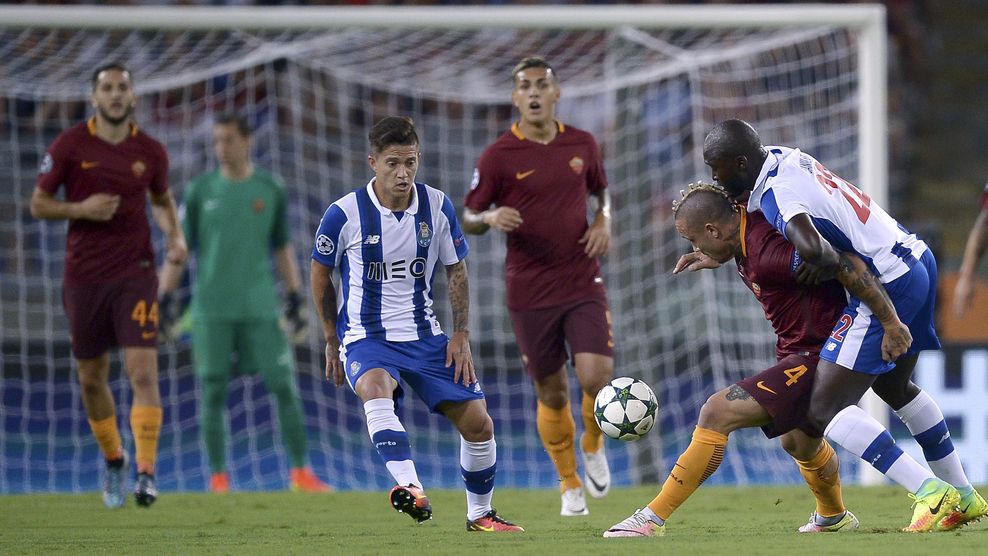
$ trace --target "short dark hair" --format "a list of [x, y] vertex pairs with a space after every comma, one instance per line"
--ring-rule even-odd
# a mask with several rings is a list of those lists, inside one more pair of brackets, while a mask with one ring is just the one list
[[680, 192], [682, 198], [673, 201], [672, 209], [676, 219], [685, 221], [690, 228], [706, 222], [723, 222], [730, 216], [738, 212], [738, 207], [731, 199], [727, 191], [717, 185], [700, 182], [689, 184], [686, 190]]
[[551, 72], [555, 78], [556, 72], [552, 67], [544, 58], [537, 56], [530, 56], [524, 58], [515, 65], [512, 71], [511, 78], [513, 83], [518, 73], [530, 68], [544, 68]]
[[217, 116], [214, 121], [214, 126], [219, 125], [230, 125], [234, 126], [241, 137], [248, 138], [252, 135], [252, 130], [247, 118], [239, 114], [232, 112], [225, 112]]
[[419, 146], [419, 141], [412, 118], [400, 116], [387, 116], [376, 123], [369, 132], [368, 137], [373, 152], [379, 153], [388, 147], [394, 145], [406, 146], [411, 145]]
[[92, 74], [91, 79], [91, 86], [94, 92], [98, 85], [100, 74], [106, 71], [113, 70], [120, 71], [128, 74], [128, 78], [133, 85], [133, 77], [127, 68], [121, 62], [110, 62], [97, 67]]

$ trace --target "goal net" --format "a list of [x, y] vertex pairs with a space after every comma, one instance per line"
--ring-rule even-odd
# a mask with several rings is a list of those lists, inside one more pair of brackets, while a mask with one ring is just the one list
[[[689, 182], [710, 177], [701, 155], [703, 135], [716, 121], [737, 116], [752, 122], [768, 144], [798, 145], [855, 183], [883, 185], [883, 86], [881, 8], [857, 6], [808, 11], [796, 6], [769, 8], [655, 8], [622, 9], [502, 8], [351, 10], [213, 10], [97, 8], [93, 18], [71, 8], [10, 10], [0, 18], [0, 302], [2, 424], [0, 428], [0, 493], [96, 490], [102, 465], [83, 410], [60, 298], [66, 225], [32, 219], [27, 208], [40, 161], [56, 134], [90, 115], [88, 75], [100, 63], [118, 59], [132, 69], [139, 98], [138, 125], [165, 144], [171, 157], [171, 186], [179, 201], [190, 178], [212, 167], [211, 120], [220, 112], [237, 110], [254, 125], [254, 158], [287, 183], [295, 253], [305, 270], [315, 230], [326, 205], [369, 179], [366, 134], [373, 122], [388, 114], [410, 115], [419, 128], [423, 157], [419, 179], [443, 190], [461, 208], [478, 155], [517, 118], [510, 103], [511, 67], [525, 55], [543, 55], [555, 66], [562, 93], [557, 115], [563, 122], [594, 132], [601, 146], [613, 198], [613, 249], [603, 264], [614, 322], [616, 374], [645, 379], [660, 398], [660, 419], [653, 432], [640, 442], [606, 444], [617, 486], [662, 480], [689, 440], [699, 409], [709, 394], [773, 362], [775, 339], [756, 301], [729, 264], [717, 271], [672, 277], [671, 268], [688, 246], [674, 231], [670, 203]], [[471, 324], [474, 351], [498, 439], [499, 486], [554, 487], [558, 479], [536, 433], [534, 388], [523, 373], [504, 304], [504, 235], [470, 236]], [[312, 335], [297, 351], [297, 378], [305, 409], [310, 455], [315, 471], [338, 488], [381, 489], [392, 483], [367, 437], [361, 405], [353, 393], [325, 382], [315, 317]], [[187, 339], [160, 347], [164, 419], [158, 464], [159, 486], [166, 490], [202, 490], [209, 479], [198, 426], [198, 390]], [[229, 401], [229, 465], [234, 489], [285, 488], [288, 474], [275, 411], [259, 377], [234, 375]], [[456, 431], [408, 397], [399, 414], [410, 433], [419, 474], [428, 486], [458, 487]], [[745, 484], [800, 481], [797, 469], [776, 443], [749, 429], [732, 436], [726, 460], [709, 482]], [[115, 355], [110, 381], [126, 446], [134, 445], [127, 421], [131, 393]], [[435, 293], [441, 323], [451, 322], [442, 283]], [[534, 22], [559, 21], [558, 28], [539, 28]], [[845, 455], [845, 470], [857, 464]]]

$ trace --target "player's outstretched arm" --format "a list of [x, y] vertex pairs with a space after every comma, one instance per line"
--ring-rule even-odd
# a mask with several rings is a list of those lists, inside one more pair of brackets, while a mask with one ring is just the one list
[[344, 381], [344, 376], [341, 362], [339, 358], [339, 344], [336, 327], [337, 307], [336, 290], [331, 278], [331, 269], [313, 260], [310, 264], [310, 281], [313, 300], [322, 325], [323, 333], [326, 343], [325, 348], [326, 364], [325, 369], [326, 379], [331, 381], [337, 386], [341, 386]]
[[114, 215], [120, 203], [120, 196], [103, 193], [94, 194], [79, 202], [70, 202], [58, 200], [51, 194], [40, 188], [35, 188], [30, 203], [30, 209], [32, 216], [39, 219], [54, 220], [76, 219], [102, 222], [109, 221]]
[[839, 252], [840, 263], [836, 278], [853, 295], [864, 302], [880, 322], [885, 332], [882, 343], [883, 360], [894, 361], [899, 357], [906, 353], [912, 342], [911, 334], [908, 328], [899, 318], [885, 288], [860, 257], [851, 253]]
[[465, 261], [461, 260], [455, 264], [446, 266], [450, 306], [453, 314], [453, 333], [447, 348], [446, 367], [455, 363], [454, 382], [462, 382], [465, 386], [477, 382], [477, 378], [469, 342], [469, 289], [467, 271]]
[[673, 271], [674, 275], [687, 270], [693, 272], [704, 269], [714, 269], [722, 266], [718, 262], [697, 250], [681, 255]]
[[960, 319], [975, 298], [976, 272], [980, 261], [988, 247], [988, 210], [981, 210], [968, 236], [960, 269], [957, 284], [955, 285], [953, 303], [955, 315]]
[[461, 224], [462, 229], [467, 233], [477, 235], [484, 234], [490, 227], [503, 232], [509, 232], [513, 231], [522, 224], [523, 220], [518, 210], [512, 207], [497, 207], [486, 211], [478, 212], [468, 208], [464, 209]]

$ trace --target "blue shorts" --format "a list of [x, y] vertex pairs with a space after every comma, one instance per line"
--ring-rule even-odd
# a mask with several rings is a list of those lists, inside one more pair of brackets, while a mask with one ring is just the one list
[[360, 339], [346, 346], [341, 355], [348, 383], [352, 390], [360, 377], [369, 370], [380, 368], [389, 373], [398, 383], [394, 397], [396, 409], [403, 395], [402, 380], [423, 400], [432, 412], [437, 412], [437, 407], [443, 402], [460, 402], [485, 398], [479, 382], [465, 387], [461, 382], [453, 383], [455, 365], [445, 366], [446, 352], [449, 339], [444, 333], [427, 339], [401, 342], [370, 339]]
[[[820, 358], [862, 373], [876, 375], [884, 374], [894, 368], [894, 363], [883, 361], [881, 348], [884, 330], [869, 308], [856, 297], [850, 296], [849, 303], [822, 349]], [[938, 274], [936, 262], [931, 250], [927, 249], [906, 274], [886, 284], [885, 287], [900, 319], [909, 328], [913, 341], [906, 355], [912, 355], [924, 350], [939, 349], [941, 345], [934, 327], [934, 316]]]

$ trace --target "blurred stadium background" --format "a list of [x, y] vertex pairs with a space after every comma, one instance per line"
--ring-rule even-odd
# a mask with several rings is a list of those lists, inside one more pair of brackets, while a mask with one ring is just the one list
[[[685, 245], [672, 228], [669, 204], [687, 182], [709, 176], [698, 151], [705, 130], [725, 117], [742, 117], [754, 123], [768, 143], [798, 145], [859, 186], [862, 157], [860, 44], [856, 30], [829, 23], [713, 29], [622, 27], [611, 30], [478, 29], [454, 30], [338, 28], [323, 30], [79, 30], [8, 27], [0, 23], [0, 493], [96, 490], [102, 464], [84, 418], [60, 300], [65, 225], [32, 220], [27, 207], [40, 158], [57, 133], [88, 116], [88, 74], [100, 62], [119, 59], [131, 66], [140, 98], [136, 121], [170, 149], [172, 187], [179, 200], [189, 178], [213, 166], [209, 136], [212, 116], [228, 109], [243, 112], [255, 127], [255, 159], [286, 181], [298, 260], [307, 262], [313, 232], [327, 204], [367, 180], [366, 131], [383, 114], [409, 114], [419, 126], [424, 158], [419, 179], [444, 190], [461, 207], [479, 151], [511, 125], [510, 67], [524, 55], [544, 54], [557, 69], [563, 93], [559, 118], [595, 133], [602, 146], [615, 204], [615, 249], [606, 264], [617, 345], [616, 372], [648, 380], [660, 398], [661, 420], [649, 438], [631, 445], [607, 444], [617, 485], [658, 481], [688, 442], [699, 407], [709, 394], [772, 360], [774, 340], [754, 300], [729, 268], [698, 278], [671, 278], [669, 271]], [[978, 108], [988, 76], [980, 57], [987, 46], [978, 26], [988, 14], [983, 2], [886, 1], [888, 145], [887, 209], [934, 245], [944, 274], [941, 292], [945, 303], [986, 175], [983, 154], [988, 146], [988, 114]], [[474, 346], [499, 440], [499, 485], [549, 488], [557, 483], [534, 429], [534, 396], [520, 366], [503, 303], [503, 240], [493, 234], [470, 238]], [[940, 311], [946, 350], [923, 358], [917, 379], [940, 402], [972, 481], [988, 482], [988, 288], [983, 287], [973, 312], [961, 322]], [[369, 444], [357, 397], [322, 381], [321, 344], [314, 331], [296, 352], [314, 470], [338, 488], [381, 489], [391, 482]], [[187, 340], [161, 346], [161, 384], [166, 413], [157, 470], [164, 490], [202, 490], [208, 475], [197, 432], [197, 393]], [[287, 471], [273, 409], [259, 378], [245, 375], [231, 382], [231, 473], [235, 489], [285, 488]], [[744, 484], [800, 482], [789, 457], [755, 430], [735, 435], [724, 464], [710, 483]], [[425, 484], [455, 488], [455, 434], [411, 398], [401, 410]], [[129, 391], [115, 358], [111, 384], [125, 416]], [[441, 317], [447, 315], [444, 288], [435, 294]], [[901, 439], [909, 436], [893, 415], [892, 430]], [[842, 455], [849, 478], [858, 461]], [[112, 6], [95, 13], [112, 20]]]

